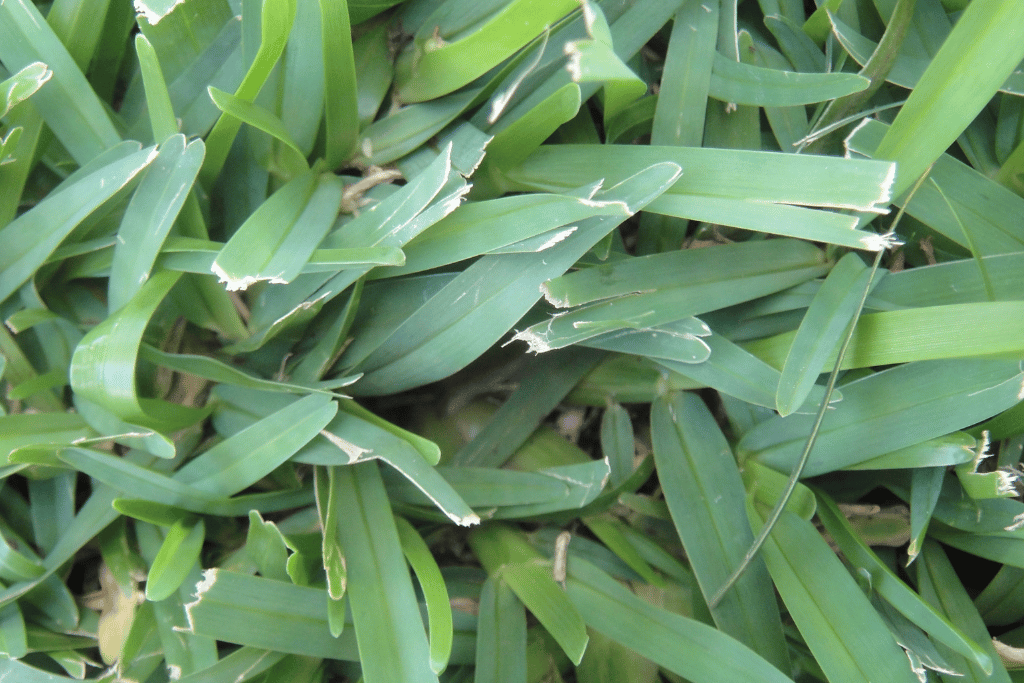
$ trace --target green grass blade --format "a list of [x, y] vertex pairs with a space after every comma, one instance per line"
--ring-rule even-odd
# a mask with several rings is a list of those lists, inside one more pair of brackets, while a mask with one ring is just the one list
[[[538, 0], [514, 0], [489, 17], [483, 18], [475, 30], [452, 34], [439, 32], [436, 38], [429, 34], [437, 20], [427, 19], [427, 35], [418, 34], [412, 46], [399, 59], [396, 66], [396, 95], [402, 102], [420, 102], [448, 94], [467, 84], [504, 60], [538, 36], [544, 26], [555, 24], [562, 16], [577, 9], [577, 4], [569, 0], [546, 2]], [[449, 11], [442, 8], [438, 12]]]
[[[10, 77], [0, 82], [0, 90], [5, 98], [0, 106], [0, 117], [6, 117], [15, 106], [21, 102], [26, 100], [41, 88], [52, 77], [53, 73], [43, 62], [35, 62], [26, 66]], [[6, 139], [4, 145], [8, 144]]]
[[[1016, 301], [955, 304], [865, 314], [859, 320], [842, 368], [862, 368], [906, 362], [988, 356], [1010, 358], [1021, 354], [1021, 316], [1024, 306]], [[789, 332], [777, 336], [744, 344], [745, 348], [773, 366], [782, 365], [786, 351], [794, 341], [795, 333]], [[836, 355], [834, 349], [826, 358], [826, 363], [834, 363]]]
[[[219, 569], [210, 569], [205, 571], [203, 581], [196, 586], [195, 600], [185, 605], [189, 630], [198, 635], [257, 648], [316, 657], [357, 660], [358, 656], [353, 629], [347, 629], [336, 639], [328, 630], [325, 591]], [[259, 595], [258, 605], [252, 606], [253, 598]]]
[[446, 669], [451, 653], [453, 637], [452, 609], [444, 579], [435, 559], [423, 538], [409, 522], [400, 517], [395, 517], [396, 527], [405, 557], [415, 573], [427, 606], [430, 647], [430, 664], [433, 671], [439, 674]]
[[550, 569], [540, 564], [530, 563], [508, 563], [499, 568], [497, 576], [511, 588], [516, 595], [552, 636], [572, 662], [578, 665], [586, 648], [588, 638], [583, 620], [562, 588], [555, 580]]
[[584, 351], [577, 353], [554, 354], [549, 358], [538, 359], [534, 371], [522, 378], [520, 386], [504, 403], [476, 435], [452, 457], [451, 464], [460, 467], [500, 467], [530, 437], [545, 418], [580, 380], [601, 359], [599, 354]]
[[375, 463], [364, 463], [335, 469], [334, 478], [339, 516], [346, 521], [338, 526], [338, 537], [345, 551], [348, 576], [348, 593], [364, 678], [369, 683], [418, 683], [437, 679], [431, 669], [429, 647], [388, 500]]
[[610, 482], [613, 487], [618, 485], [625, 481], [634, 470], [634, 459], [636, 455], [636, 444], [634, 437], [633, 425], [628, 412], [619, 403], [610, 401], [602, 415], [600, 430], [601, 453], [608, 459], [611, 471]]
[[201, 519], [190, 524], [179, 521], [170, 527], [150, 568], [146, 586], [146, 598], [151, 601], [158, 602], [167, 598], [181, 586], [190, 570], [198, 560], [205, 536], [205, 525]]
[[178, 132], [178, 127], [170, 97], [155, 49], [143, 33], [136, 34], [135, 46], [146, 91], [146, 99], [154, 141], [161, 143], [170, 136]]
[[588, 626], [674, 673], [696, 683], [781, 683], [791, 680], [744, 645], [718, 630], [699, 622], [646, 603], [598, 568], [578, 558], [572, 558], [569, 563], [568, 596], [582, 615]]
[[[357, 368], [368, 373], [352, 389], [363, 394], [399, 390], [436, 379], [463, 367], [503, 335], [530, 309], [540, 296], [538, 288], [541, 283], [564, 272], [622, 220], [618, 217], [597, 217], [581, 222], [579, 230], [547, 251], [547, 257], [538, 262], [532, 254], [514, 254], [484, 257], [470, 266], [406, 320], [395, 333]], [[680, 170], [673, 163], [654, 166], [597, 196], [601, 199], [623, 201], [631, 212], [640, 208], [674, 182]], [[472, 337], [465, 332], [473, 329]]]
[[71, 55], [32, 2], [25, 0], [12, 0], [0, 6], [0, 58], [7, 69], [16, 72], [36, 62], [44, 62], [53, 73], [49, 86], [35, 96], [34, 103], [39, 112], [61, 142], [79, 165], [84, 165], [97, 155], [122, 141], [106, 111]]
[[805, 402], [817, 378], [828, 365], [828, 359], [838, 354], [838, 348], [853, 316], [859, 311], [861, 298], [871, 276], [870, 271], [858, 255], [850, 253], [843, 257], [833, 268], [818, 291], [794, 336], [783, 367], [776, 398], [778, 414], [784, 416], [792, 413]]
[[617, 182], [655, 163], [672, 162], [686, 170], [665, 194], [669, 195], [691, 195], [878, 212], [890, 201], [894, 166], [887, 163], [819, 156], [786, 154], [756, 151], [684, 147], [625, 145], [544, 145], [531, 155], [523, 164], [507, 173], [509, 181], [532, 189], [555, 190], [574, 189], [604, 178], [607, 184]]
[[242, 490], [267, 475], [320, 433], [337, 413], [337, 403], [328, 396], [313, 394], [295, 402], [223, 441], [189, 462], [176, 473], [175, 480], [211, 496], [230, 496]]
[[7, 299], [17, 288], [24, 284], [81, 221], [135, 178], [158, 154], [154, 148], [139, 150], [138, 143], [126, 143], [98, 158], [89, 157], [93, 162], [77, 176], [71, 176], [61, 188], [51, 193], [40, 203], [17, 218], [0, 230], [0, 240], [6, 246], [0, 261], [0, 301]]
[[730, 102], [742, 105], [769, 107], [782, 107], [816, 103], [835, 99], [865, 90], [871, 84], [868, 79], [856, 74], [842, 73], [805, 73], [776, 70], [735, 61], [716, 53], [714, 60], [709, 89], [709, 95], [722, 102]]
[[[665, 358], [653, 358], [655, 362], [659, 365], [721, 392], [751, 404], [774, 409], [781, 373], [721, 335], [712, 333], [701, 340], [710, 350], [710, 356], [702, 363], [681, 363]], [[825, 395], [824, 387], [814, 386], [805, 403], [795, 412], [803, 414], [813, 413]]]
[[[718, 590], [741, 563], [753, 537], [744, 509], [744, 486], [729, 446], [708, 410], [695, 394], [675, 393], [658, 401], [652, 406], [651, 433], [659, 479], [676, 528], [706, 600]], [[770, 579], [762, 563], [749, 568], [735, 588], [711, 612], [720, 629], [743, 643], [782, 670], [789, 669], [788, 657], [777, 607], [771, 597]]]
[[657, 145], [674, 144], [684, 146], [699, 147], [703, 137], [705, 113], [715, 57], [716, 28], [718, 24], [719, 3], [711, 3], [708, 11], [696, 3], [685, 3], [678, 11], [674, 19], [651, 133], [651, 143]]
[[[254, 281], [268, 280], [276, 284], [286, 284], [299, 275], [311, 258], [317, 246], [333, 225], [343, 192], [343, 183], [334, 174], [319, 174], [314, 171], [296, 179], [269, 199], [235, 233], [218, 256], [211, 269], [225, 282], [228, 289], [244, 289]], [[349, 255], [341, 250], [330, 250], [324, 255], [328, 258]], [[253, 253], [252, 243], [261, 241], [268, 246]]]
[[119, 228], [108, 286], [108, 310], [113, 313], [128, 303], [149, 276], [160, 250], [176, 219], [196, 178], [204, 156], [204, 147], [202, 141], [194, 141], [186, 145], [184, 135], [177, 134], [167, 138], [160, 146], [158, 154], [133, 196]]
[[818, 514], [829, 533], [842, 550], [845, 557], [857, 570], [867, 572], [871, 578], [871, 589], [888, 602], [909, 620], [928, 633], [931, 638], [946, 645], [972, 661], [974, 665], [988, 673], [992, 672], [992, 659], [984, 649], [953, 625], [933, 607], [922, 600], [920, 596], [904, 584], [888, 566], [879, 559], [856, 533], [834, 502], [823, 494], [818, 493]]
[[[946, 434], [984, 419], [1017, 403], [1022, 388], [1019, 362], [976, 359], [958, 359], [954, 361], [922, 361], [892, 368], [843, 385], [843, 400], [825, 417], [812, 454], [803, 475], [807, 477], [842, 468], [875, 456]], [[754, 457], [764, 464], [788, 472], [798, 458], [813, 419], [809, 414], [767, 419], [745, 434], [737, 446], [742, 458]]]
[[301, 172], [308, 170], [305, 153], [301, 150], [293, 139], [285, 123], [278, 117], [259, 106], [211, 86], [208, 89], [210, 98], [221, 111], [275, 138], [296, 154], [288, 157], [286, 169], [295, 169]]
[[346, 3], [333, 2], [329, 0], [320, 0], [325, 88], [326, 160], [329, 169], [335, 170], [341, 168], [355, 148], [358, 131], [358, 89], [356, 81], [356, 72], [350, 26], [349, 8]]
[[[770, 573], [791, 615], [818, 664], [831, 682], [887, 681], [913, 683], [916, 679], [907, 660], [882, 620], [859, 587], [827, 544], [810, 523], [789, 512], [783, 512], [762, 550]], [[764, 523], [757, 518], [757, 525]]]
[[[245, 76], [233, 95], [247, 102], [254, 101], [284, 51], [294, 18], [296, 9], [295, 0], [268, 0], [262, 4], [261, 27], [261, 39], [259, 49]], [[205, 187], [210, 188], [223, 168], [232, 144], [241, 126], [241, 120], [231, 116], [221, 116], [206, 139], [207, 155], [199, 177]]]
[[499, 576], [492, 575], [484, 582], [480, 597], [478, 634], [477, 636], [474, 683], [514, 683], [525, 679], [527, 675], [527, 634], [525, 609], [505, 580]]
[[895, 196], [902, 195], [955, 140], [990, 99], [1024, 57], [1024, 16], [1013, 7], [996, 0], [983, 0], [969, 5], [917, 84], [873, 156], [899, 162], [899, 172], [893, 192]]
[[994, 647], [988, 630], [941, 547], [932, 540], [925, 544], [919, 563], [917, 577], [921, 596], [976, 642], [981, 643], [991, 662], [991, 671], [973, 661], [937, 645], [940, 653], [949, 660], [955, 669], [965, 673], [964, 681], [994, 681], [1007, 683], [1012, 680]]

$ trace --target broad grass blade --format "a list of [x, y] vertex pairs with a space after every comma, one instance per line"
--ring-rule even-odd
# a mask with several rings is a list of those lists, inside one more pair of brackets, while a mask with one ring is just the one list
[[515, 683], [527, 678], [527, 636], [525, 608], [503, 578], [499, 575], [490, 575], [484, 583], [480, 595], [478, 631], [477, 636], [474, 683]]
[[595, 566], [578, 558], [571, 558], [567, 594], [589, 627], [620, 643], [664, 668], [695, 683], [782, 683], [791, 680], [765, 660], [738, 641], [718, 630], [702, 623], [651, 605], [645, 602]]
[[159, 253], [194, 183], [204, 156], [204, 147], [202, 141], [193, 141], [187, 145], [183, 135], [177, 134], [167, 138], [159, 147], [159, 153], [135, 192], [119, 228], [108, 286], [108, 312], [114, 313], [127, 303], [148, 278]]
[[321, 174], [313, 169], [294, 179], [273, 195], [240, 226], [218, 255], [210, 269], [230, 291], [243, 290], [256, 282], [266, 280], [278, 284], [287, 284], [298, 276], [334, 223], [342, 196], [343, 184], [334, 174]]
[[[811, 524], [784, 510], [762, 550], [769, 572], [790, 614], [818, 664], [832, 683], [884, 681], [911, 683], [917, 681], [906, 658], [892, 637], [887, 627], [852, 577]], [[759, 526], [764, 522], [752, 511], [753, 520]]]
[[987, 673], [992, 671], [992, 658], [981, 646], [963, 633], [943, 615], [902, 582], [888, 566], [882, 562], [852, 528], [836, 504], [824, 494], [818, 493], [818, 514], [829, 533], [839, 546], [848, 562], [858, 571], [867, 572], [871, 577], [871, 588], [909, 620], [928, 633], [930, 637], [971, 660], [974, 665]]
[[794, 337], [783, 367], [776, 398], [778, 413], [783, 416], [791, 414], [805, 402], [817, 378], [825, 368], [828, 357], [835, 355], [842, 338], [854, 315], [858, 312], [861, 298], [870, 277], [870, 271], [857, 254], [850, 253], [843, 257], [833, 268], [816, 294]]
[[[746, 493], [731, 450], [710, 412], [697, 395], [679, 392], [660, 399], [652, 406], [651, 433], [659, 479], [676, 528], [706, 600], [717, 591], [740, 563], [753, 541], [750, 525], [743, 510]], [[763, 564], [754, 563], [711, 614], [720, 629], [743, 643], [782, 670], [790, 668], [777, 607], [771, 597], [770, 579]]]
[[991, 98], [1024, 57], [1024, 16], [1017, 8], [995, 0], [972, 2], [964, 12], [924, 73], [873, 155], [877, 158], [899, 161], [899, 172], [893, 192], [894, 196], [902, 195], [955, 140]]
[[[814, 450], [804, 471], [805, 478], [832, 471], [957, 430], [1005, 410], [1020, 401], [1021, 373], [1018, 362], [976, 359], [959, 359], [948, 361], [922, 361], [892, 368], [843, 385], [843, 401], [825, 416]], [[789, 471], [798, 459], [814, 416], [791, 415], [763, 421], [743, 436], [738, 446], [741, 457], [751, 457], [780, 471]]]
[[40, 114], [78, 164], [84, 166], [102, 152], [118, 144], [121, 140], [103, 105], [68, 51], [32, 2], [25, 0], [11, 0], [0, 5], [0, 58], [7, 69], [16, 72], [36, 62], [44, 62], [53, 73], [48, 87], [36, 94], [33, 101]]
[[326, 158], [328, 169], [338, 170], [354, 149], [358, 132], [358, 95], [355, 63], [348, 5], [327, 0], [320, 0], [320, 24], [322, 33], [324, 85], [324, 110]]
[[348, 596], [353, 618], [363, 675], [367, 683], [418, 683], [437, 679], [431, 668], [429, 646], [387, 497], [376, 463], [361, 463], [346, 467], [336, 467], [333, 474], [339, 517], [346, 521], [337, 527], [338, 538], [345, 551], [348, 580]]
[[181, 586], [192, 567], [197, 563], [205, 536], [204, 520], [200, 519], [191, 523], [177, 522], [170, 527], [150, 568], [146, 585], [146, 596], [149, 601], [158, 602], [167, 598]]
[[948, 659], [956, 670], [964, 672], [964, 681], [991, 681], [1007, 683], [1012, 680], [994, 647], [989, 632], [942, 548], [935, 541], [926, 541], [917, 566], [918, 587], [921, 596], [976, 642], [981, 643], [990, 660], [990, 667], [985, 667], [942, 646], [937, 645], [941, 654]]
[[423, 595], [427, 610], [430, 646], [430, 659], [431, 669], [440, 675], [446, 668], [451, 654], [453, 639], [452, 609], [443, 577], [435, 559], [423, 538], [413, 526], [403, 518], [395, 517], [396, 527], [405, 557], [415, 573]]
[[[50, 255], [81, 221], [125, 186], [153, 161], [158, 154], [155, 148], [140, 150], [138, 143], [124, 143], [102, 155], [89, 157], [90, 163], [68, 178], [63, 185], [51, 193], [40, 203], [0, 229], [0, 240], [5, 246], [0, 262], [0, 301], [5, 300], [31, 277]], [[4, 3], [5, 8], [14, 5]]]

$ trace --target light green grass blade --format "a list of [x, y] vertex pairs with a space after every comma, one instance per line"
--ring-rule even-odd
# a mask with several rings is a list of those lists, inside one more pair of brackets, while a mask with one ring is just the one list
[[895, 196], [902, 195], [955, 140], [991, 98], [1024, 57], [1024, 16], [1013, 7], [996, 0], [983, 0], [969, 5], [917, 84], [873, 156], [899, 162], [899, 172], [893, 192]]
[[496, 134], [492, 142], [488, 145], [483, 174], [488, 173], [488, 166], [507, 168], [522, 162], [532, 151], [538, 147], [560, 126], [574, 117], [580, 109], [581, 97], [579, 86], [571, 83], [562, 87]]
[[[991, 356], [1009, 358], [1019, 356], [1021, 351], [1021, 315], [1024, 310], [1024, 303], [1015, 301], [985, 302], [926, 307], [866, 314], [860, 317], [843, 364], [843, 368], [860, 368], [914, 361]], [[763, 340], [759, 340], [745, 345], [748, 350], [772, 365], [782, 365], [786, 350], [794, 340], [795, 333], [789, 332]], [[834, 349], [824, 362], [826, 366], [836, 360]]]
[[578, 665], [586, 648], [588, 638], [583, 621], [563, 590], [554, 579], [550, 569], [542, 564], [530, 563], [511, 563], [501, 566], [497, 574], [501, 581], [506, 583], [555, 640], [573, 663]]
[[[984, 419], [1017, 403], [1021, 389], [1020, 367], [1016, 361], [958, 359], [917, 362], [882, 371], [842, 386], [843, 400], [826, 416], [804, 473], [806, 477], [842, 468], [888, 452], [946, 434]], [[745, 434], [738, 445], [738, 451], [744, 459], [752, 457], [780, 471], [789, 471], [798, 458], [814, 416], [791, 415], [764, 421]]]
[[648, 604], [596, 567], [578, 558], [572, 558], [569, 563], [570, 579], [567, 583], [567, 594], [590, 627], [672, 672], [696, 683], [766, 682], [780, 683], [790, 680], [770, 664], [738, 641], [707, 625]]
[[630, 542], [629, 529], [622, 521], [610, 515], [586, 517], [581, 520], [598, 540], [602, 543], [648, 583], [659, 588], [663, 588], [667, 585], [665, 579], [650, 566], [634, 545]]
[[287, 159], [287, 168], [303, 171], [308, 170], [305, 153], [301, 150], [293, 139], [285, 123], [278, 117], [259, 106], [211, 86], [208, 89], [210, 98], [221, 111], [271, 136], [279, 141], [295, 153]]
[[858, 255], [850, 253], [843, 257], [833, 268], [818, 291], [794, 336], [783, 367], [776, 396], [778, 413], [784, 416], [792, 413], [805, 402], [818, 376], [825, 370], [828, 358], [837, 354], [839, 345], [852, 318], [858, 311], [862, 294], [870, 276], [870, 271]]
[[108, 286], [108, 309], [112, 314], [128, 303], [149, 276], [160, 250], [176, 219], [196, 178], [204, 157], [204, 147], [202, 141], [193, 141], [186, 146], [184, 135], [177, 134], [168, 138], [160, 145], [158, 154], [133, 196], [119, 228]]
[[[905, 205], [908, 213], [951, 240], [971, 249], [978, 256], [1021, 251], [1024, 237], [1017, 217], [1024, 208], [1024, 200], [996, 182], [947, 154], [939, 155], [929, 174], [929, 180], [921, 186], [908, 204], [905, 198], [898, 198], [897, 204]], [[846, 148], [859, 154], [871, 153], [871, 147], [877, 144], [890, 129], [879, 121], [868, 120], [847, 137]], [[964, 234], [964, 225], [970, 226], [970, 238]]]
[[707, 148], [623, 145], [545, 145], [532, 154], [523, 164], [507, 173], [508, 179], [527, 188], [560, 191], [579, 187], [603, 178], [610, 185], [654, 163], [669, 162], [678, 164], [684, 171], [679, 180], [665, 193], [669, 196], [679, 194], [859, 210], [877, 212], [890, 201], [894, 166], [886, 163], [818, 156]]
[[154, 148], [140, 150], [138, 143], [125, 143], [97, 158], [90, 157], [92, 163], [81, 170], [80, 174], [71, 176], [66, 183], [33, 208], [24, 213], [0, 230], [0, 240], [6, 246], [0, 261], [0, 301], [4, 300], [28, 280], [58, 246], [87, 216], [125, 186], [158, 155]]
[[25, 413], [0, 416], [0, 454], [7, 455], [20, 447], [50, 444], [63, 444], [68, 445], [79, 439], [88, 439], [98, 435], [79, 414], [72, 413]]
[[884, 469], [929, 468], [936, 467], [957, 465], [974, 460], [977, 441], [973, 436], [964, 432], [953, 432], [953, 433], [904, 448], [899, 449], [856, 464], [845, 469], [853, 470]]
[[189, 524], [179, 521], [170, 527], [150, 568], [146, 586], [146, 598], [151, 601], [158, 602], [167, 598], [181, 586], [190, 570], [198, 560], [205, 536], [205, 526], [202, 519]]
[[474, 683], [514, 683], [527, 678], [527, 658], [526, 653], [527, 639], [526, 616], [524, 607], [503, 578], [492, 575], [484, 582], [480, 595], [478, 632], [477, 636]]
[[[52, 76], [53, 72], [42, 62], [35, 62], [26, 66], [10, 77], [0, 82], [0, 91], [4, 96], [4, 100], [0, 107], [0, 117], [6, 117], [15, 106], [21, 102], [26, 100], [41, 88]], [[6, 149], [8, 143], [5, 138], [4, 145]], [[12, 140], [11, 145], [16, 144]], [[0, 154], [0, 159], [4, 158]]]
[[[294, 18], [296, 9], [295, 0], [269, 0], [262, 4], [260, 45], [255, 57], [234, 95], [244, 101], [253, 102], [284, 51]], [[206, 139], [207, 155], [199, 177], [203, 185], [209, 189], [220, 174], [227, 159], [228, 153], [241, 125], [241, 121], [233, 116], [221, 116]]]
[[514, 0], [487, 17], [480, 17], [481, 23], [471, 31], [439, 32], [436, 38], [431, 35], [434, 26], [447, 10], [443, 4], [436, 12], [437, 19], [426, 19], [427, 28], [417, 35], [412, 46], [401, 55], [396, 65], [396, 95], [402, 102], [420, 102], [437, 98], [461, 88], [504, 60], [538, 36], [544, 26], [554, 24], [564, 15], [577, 9], [578, 5], [570, 0], [547, 2], [539, 0]]
[[0, 58], [7, 69], [16, 72], [36, 62], [44, 62], [53, 73], [48, 87], [37, 94], [33, 101], [40, 114], [79, 165], [83, 166], [97, 155], [121, 141], [105, 109], [68, 51], [32, 2], [25, 0], [13, 0], [0, 6]]
[[158, 431], [171, 431], [196, 422], [206, 415], [204, 410], [175, 405], [162, 400], [141, 398], [137, 392], [135, 370], [141, 339], [151, 317], [179, 278], [180, 274], [162, 271], [149, 279], [131, 300], [113, 316], [109, 317], [90, 331], [75, 350], [70, 369], [71, 384], [77, 393], [100, 406], [125, 422], [147, 426]]
[[161, 142], [178, 132], [178, 124], [175, 118], [173, 106], [155, 49], [142, 32], [136, 35], [135, 45], [146, 92], [146, 100], [154, 141]]
[[443, 577], [435, 559], [423, 538], [409, 522], [400, 517], [395, 517], [396, 527], [405, 557], [415, 573], [422, 592], [427, 609], [430, 645], [430, 664], [433, 671], [439, 674], [446, 669], [451, 652], [453, 639], [452, 609]]
[[[744, 511], [745, 491], [730, 448], [703, 402], [694, 394], [676, 393], [657, 401], [652, 407], [651, 433], [659, 479], [676, 528], [706, 600], [719, 589], [742, 560], [754, 537]], [[769, 577], [763, 564], [748, 569], [738, 586], [711, 612], [720, 629], [743, 643], [782, 670], [788, 669], [788, 657], [775, 601], [768, 599], [771, 594]]]
[[[845, 568], [811, 524], [789, 512], [783, 512], [763, 548], [764, 557], [776, 586], [817, 663], [832, 683], [880, 680], [911, 683], [917, 680], [907, 660], [878, 614]], [[813, 566], [813, 571], [802, 570]], [[764, 523], [758, 518], [756, 525]]]
[[437, 679], [431, 669], [429, 647], [388, 500], [375, 463], [364, 463], [335, 469], [334, 478], [339, 516], [346, 521], [338, 526], [338, 538], [345, 551], [348, 576], [348, 594], [364, 679], [369, 683], [418, 683]]
[[341, 200], [343, 184], [336, 176], [311, 170], [291, 181], [262, 204], [234, 234], [221, 251], [211, 268], [229, 291], [242, 290], [259, 281], [268, 280], [272, 283], [285, 284], [297, 277], [317, 246], [332, 226]]

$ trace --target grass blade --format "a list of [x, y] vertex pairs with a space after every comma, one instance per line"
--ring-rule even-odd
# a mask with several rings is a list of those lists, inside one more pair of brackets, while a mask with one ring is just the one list
[[[734, 569], [740, 565], [754, 537], [743, 509], [745, 494], [743, 483], [728, 444], [703, 402], [694, 394], [676, 393], [658, 400], [652, 407], [651, 433], [659, 479], [675, 526], [706, 600], [724, 584]], [[721, 630], [743, 643], [782, 670], [789, 669], [788, 654], [784, 642], [780, 618], [771, 596], [770, 581], [764, 564], [751, 566], [724, 601], [711, 609], [712, 615]]]
[[363, 675], [367, 683], [419, 683], [437, 679], [430, 666], [430, 651], [388, 500], [375, 463], [363, 463], [334, 469], [334, 485], [339, 518], [347, 521], [337, 528], [339, 541], [345, 550], [348, 579], [348, 592]]

